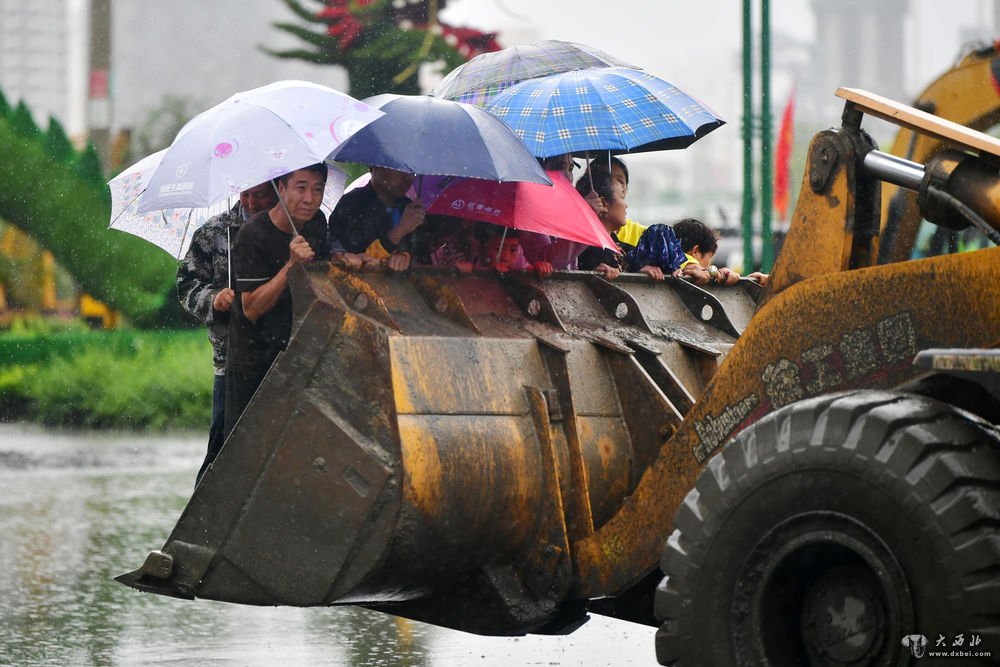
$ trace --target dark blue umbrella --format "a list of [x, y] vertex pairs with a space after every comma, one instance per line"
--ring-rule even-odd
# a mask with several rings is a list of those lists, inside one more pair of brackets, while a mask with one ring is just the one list
[[382, 111], [385, 115], [358, 131], [330, 155], [329, 159], [383, 167], [420, 175], [460, 176], [498, 181], [526, 181], [551, 184], [544, 171], [518, 136], [502, 122], [483, 109], [467, 104], [429, 97], [383, 94], [366, 99], [365, 103]]
[[616, 67], [606, 67], [572, 71], [524, 81], [498, 94], [489, 104], [488, 109], [512, 128], [536, 157], [548, 157], [570, 153], [583, 154], [599, 152], [624, 153], [684, 148], [725, 122], [706, 106], [666, 81], [640, 70]]

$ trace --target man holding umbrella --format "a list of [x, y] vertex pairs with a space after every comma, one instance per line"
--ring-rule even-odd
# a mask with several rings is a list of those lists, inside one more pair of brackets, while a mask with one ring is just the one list
[[235, 294], [230, 285], [230, 247], [244, 221], [262, 211], [268, 210], [278, 202], [272, 183], [264, 182], [241, 192], [238, 203], [229, 211], [211, 218], [194, 233], [189, 249], [177, 270], [176, 283], [180, 304], [189, 313], [208, 325], [208, 336], [213, 348], [214, 381], [211, 425], [206, 455], [195, 480], [199, 482], [205, 470], [220, 450], [224, 439], [225, 366], [227, 334], [230, 310]]
[[275, 182], [279, 200], [277, 205], [252, 217], [239, 231], [232, 253], [235, 299], [229, 330], [229, 347], [226, 359], [225, 434], [229, 434], [278, 354], [286, 347], [291, 332], [292, 306], [287, 274], [295, 264], [310, 262], [327, 244], [327, 222], [320, 210], [328, 172], [325, 164], [317, 163], [278, 177]]

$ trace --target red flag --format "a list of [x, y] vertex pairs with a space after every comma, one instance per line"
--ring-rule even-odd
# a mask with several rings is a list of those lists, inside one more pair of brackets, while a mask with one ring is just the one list
[[789, 167], [793, 144], [793, 124], [795, 88], [793, 87], [783, 114], [775, 155], [774, 194], [773, 206], [778, 215], [778, 219], [783, 221], [787, 219], [790, 196]]

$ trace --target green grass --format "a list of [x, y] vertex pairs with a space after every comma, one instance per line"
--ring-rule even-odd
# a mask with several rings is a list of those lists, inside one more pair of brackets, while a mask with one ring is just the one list
[[102, 428], [165, 429], [208, 428], [211, 413], [212, 377], [211, 348], [204, 330], [133, 331], [129, 330], [106, 332], [72, 328], [59, 331], [12, 331], [0, 334], [0, 420], [37, 422], [47, 425]]

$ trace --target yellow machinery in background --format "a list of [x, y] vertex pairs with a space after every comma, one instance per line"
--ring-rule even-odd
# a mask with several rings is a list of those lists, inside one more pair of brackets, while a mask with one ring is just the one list
[[111, 309], [105, 304], [95, 299], [86, 293], [81, 293], [79, 300], [79, 309], [80, 317], [94, 328], [112, 329], [117, 326], [121, 315], [118, 312]]
[[[996, 43], [974, 48], [959, 59], [954, 66], [928, 85], [912, 105], [918, 109], [969, 128], [984, 132], [1000, 123], [1000, 47]], [[922, 220], [917, 202], [917, 192], [887, 182], [882, 185], [882, 228], [880, 238], [879, 261], [883, 263], [910, 259]], [[925, 163], [948, 145], [934, 136], [914, 131], [906, 127], [901, 127], [888, 153], [919, 163]]]
[[[33, 239], [12, 225], [5, 225], [0, 233], [0, 254], [18, 263], [21, 274], [22, 291], [30, 306], [44, 315], [75, 313], [92, 326], [109, 330], [117, 325], [120, 315], [105, 304], [84, 293], [60, 296], [57, 289], [56, 262], [52, 253], [39, 247]], [[11, 297], [9, 287], [0, 280], [0, 313], [6, 321], [11, 315]]]

